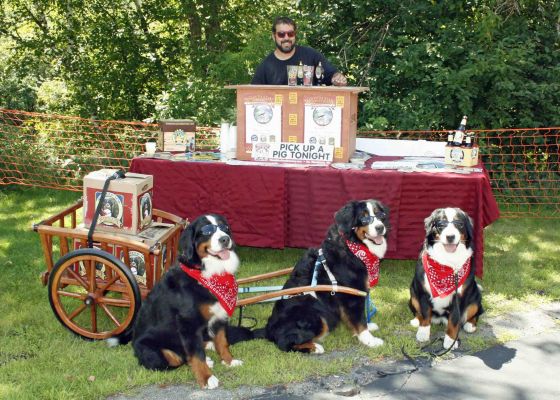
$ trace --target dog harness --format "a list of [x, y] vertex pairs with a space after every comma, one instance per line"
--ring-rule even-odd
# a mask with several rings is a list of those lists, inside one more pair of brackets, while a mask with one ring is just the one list
[[454, 271], [452, 267], [438, 263], [429, 256], [427, 251], [424, 251], [422, 257], [422, 262], [432, 293], [432, 297], [446, 297], [455, 291], [455, 289], [463, 285], [469, 275], [471, 267], [471, 260], [470, 256], [457, 273], [457, 284], [455, 281]]
[[230, 317], [233, 315], [237, 301], [238, 285], [234, 276], [234, 275], [227, 273], [217, 275], [213, 275], [209, 278], [204, 277], [200, 268], [190, 267], [181, 263], [181, 269], [187, 274], [196, 280], [213, 294]]
[[380, 267], [380, 259], [368, 249], [366, 245], [361, 243], [352, 242], [346, 239], [346, 244], [352, 253], [365, 264], [368, 274], [369, 287], [372, 288], [377, 285], [379, 279]]
[[[312, 279], [311, 286], [317, 286], [317, 278], [320, 266], [322, 266], [327, 274], [330, 280], [333, 287], [333, 291], [331, 291], [331, 295], [335, 294], [337, 286], [337, 281], [334, 275], [330, 270], [326, 262], [326, 260], [321, 247], [318, 251], [318, 256], [314, 268]], [[312, 291], [311, 295], [316, 298], [316, 293]]]

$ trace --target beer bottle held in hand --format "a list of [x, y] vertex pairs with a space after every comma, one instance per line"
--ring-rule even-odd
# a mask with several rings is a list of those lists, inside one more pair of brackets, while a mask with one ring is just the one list
[[318, 65], [316, 66], [315, 71], [316, 85], [321, 86], [324, 84], [324, 70], [321, 62], [319, 61]]
[[300, 61], [297, 70], [297, 84], [298, 86], [303, 85], [303, 80], [304, 74], [302, 61]]
[[456, 146], [462, 146], [465, 135], [465, 132], [467, 120], [467, 115], [463, 116], [463, 117], [459, 126], [455, 132], [453, 141], [453, 145]]

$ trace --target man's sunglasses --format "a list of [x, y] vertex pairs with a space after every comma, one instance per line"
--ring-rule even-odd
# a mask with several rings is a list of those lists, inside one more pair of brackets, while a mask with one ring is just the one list
[[384, 219], [386, 217], [386, 213], [382, 212], [383, 211], [379, 211], [375, 213], [374, 212], [374, 216], [369, 215], [360, 217], [360, 221], [362, 225], [366, 225], [371, 224], [374, 220], [375, 217], [380, 220]]
[[200, 230], [201, 234], [205, 236], [209, 236], [216, 232], [218, 228], [224, 232], [227, 233], [229, 232], [229, 228], [227, 225], [223, 224], [215, 225], [210, 224], [203, 226]]
[[289, 31], [285, 32], [283, 31], [280, 31], [276, 32], [276, 34], [281, 39], [285, 37], [286, 35], [291, 38], [295, 36], [295, 31]]
[[458, 220], [450, 221], [441, 220], [436, 222], [435, 225], [437, 229], [442, 230], [446, 228], [449, 224], [450, 223], [454, 225], [457, 229], [462, 229], [464, 228], [464, 224], [463, 222]]

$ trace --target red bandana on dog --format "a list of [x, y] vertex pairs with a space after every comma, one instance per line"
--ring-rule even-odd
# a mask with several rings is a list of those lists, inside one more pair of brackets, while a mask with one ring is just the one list
[[380, 260], [375, 254], [371, 253], [365, 244], [353, 242], [346, 240], [346, 243], [351, 252], [365, 264], [368, 273], [369, 283], [369, 287], [371, 288], [378, 284], [379, 277], [379, 272]]
[[183, 264], [181, 264], [181, 269], [190, 276], [198, 281], [203, 286], [209, 290], [217, 299], [230, 317], [232, 316], [237, 302], [238, 286], [233, 274], [225, 273], [218, 275], [214, 275], [209, 278], [202, 277], [202, 271], [199, 269], [190, 268]]
[[[428, 253], [424, 251], [422, 258], [423, 265], [432, 293], [432, 297], [446, 297], [455, 291], [454, 270], [449, 266], [441, 264], [429, 257]], [[458, 281], [458, 287], [463, 285], [470, 273], [471, 260], [470, 256], [457, 273]]]

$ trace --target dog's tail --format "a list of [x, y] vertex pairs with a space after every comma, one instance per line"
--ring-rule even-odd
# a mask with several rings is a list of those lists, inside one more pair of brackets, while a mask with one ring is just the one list
[[226, 336], [229, 344], [232, 345], [239, 342], [248, 341], [255, 339], [265, 339], [265, 328], [261, 328], [253, 330], [244, 327], [228, 325], [226, 329]]
[[133, 333], [131, 329], [129, 329], [124, 332], [118, 335], [106, 339], [107, 346], [110, 347], [115, 347], [119, 345], [125, 345], [129, 343], [132, 339], [132, 337]]

